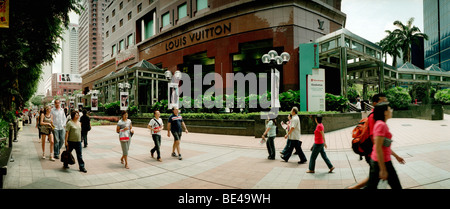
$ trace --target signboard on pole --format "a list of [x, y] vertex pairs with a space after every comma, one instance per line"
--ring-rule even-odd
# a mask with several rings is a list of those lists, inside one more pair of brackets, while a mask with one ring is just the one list
[[179, 108], [179, 88], [177, 83], [169, 83], [168, 86], [169, 87], [168, 92], [168, 109], [173, 109], [171, 108], [175, 107]]
[[98, 111], [98, 97], [95, 95], [96, 96], [92, 95], [91, 98], [91, 111]]
[[307, 111], [325, 111], [325, 70], [321, 68], [315, 68], [317, 69], [312, 69], [312, 73], [311, 75], [307, 75]]
[[126, 111], [128, 108], [128, 92], [120, 92], [120, 110], [122, 111]]
[[271, 85], [271, 107], [274, 108], [279, 108], [281, 107], [279, 99], [279, 94], [280, 78], [280, 74], [278, 70], [276, 69], [272, 69], [272, 73], [271, 80], [272, 78]]
[[0, 0], [0, 28], [9, 28], [9, 1], [11, 0]]

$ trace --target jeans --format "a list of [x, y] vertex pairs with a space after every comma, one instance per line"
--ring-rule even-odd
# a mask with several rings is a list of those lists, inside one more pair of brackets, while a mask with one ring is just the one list
[[85, 148], [88, 144], [87, 140], [87, 136], [88, 132], [81, 132], [81, 139], [84, 144], [84, 146]]
[[290, 140], [288, 138], [285, 146], [281, 153], [283, 154], [286, 153], [287, 150], [290, 144]]
[[275, 137], [268, 137], [266, 144], [269, 155], [269, 159], [275, 159], [275, 148], [274, 141]]
[[287, 162], [292, 154], [294, 148], [295, 148], [297, 152], [300, 159], [300, 162], [305, 162], [307, 161], [306, 157], [301, 148], [301, 146], [302, 142], [298, 140], [289, 140], [290, 142], [288, 148], [282, 157], [282, 159], [283, 159]]
[[[377, 189], [378, 184], [380, 180], [379, 175], [380, 169], [378, 163], [378, 162], [371, 160], [369, 178], [366, 189]], [[388, 183], [392, 189], [402, 189], [398, 176], [393, 166], [391, 161], [385, 162], [385, 164], [388, 175], [388, 180], [387, 178]]]
[[155, 151], [157, 152], [157, 159], [160, 159], [161, 158], [160, 155], [161, 138], [161, 135], [157, 134], [152, 134], [152, 137], [155, 144], [154, 148], [151, 151], [152, 156]]
[[315, 167], [315, 162], [319, 153], [320, 153], [322, 158], [323, 158], [329, 169], [331, 169], [333, 166], [327, 156], [325, 152], [324, 145], [325, 144], [314, 144], [313, 147], [310, 159], [309, 168], [310, 171], [314, 171]]
[[65, 142], [65, 130], [63, 129], [59, 130], [54, 130], [54, 157], [59, 157], [60, 151]]
[[[79, 165], [79, 169], [85, 168], [84, 167], [85, 165], [83, 160], [82, 157], [82, 147], [81, 142], [74, 142], [68, 141], [68, 152], [70, 153], [75, 149], [77, 157], [77, 161]], [[68, 167], [68, 164], [64, 163], [64, 167]]]

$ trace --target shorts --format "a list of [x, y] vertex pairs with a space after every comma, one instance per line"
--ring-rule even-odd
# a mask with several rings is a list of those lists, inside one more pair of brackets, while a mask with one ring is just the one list
[[174, 136], [174, 140], [176, 141], [181, 140], [182, 132], [172, 132], [171, 130], [172, 135]]

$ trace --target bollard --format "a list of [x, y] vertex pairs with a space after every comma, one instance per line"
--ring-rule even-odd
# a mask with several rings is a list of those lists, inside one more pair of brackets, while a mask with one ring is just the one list
[[17, 142], [18, 142], [17, 138], [18, 126], [18, 121], [17, 118], [14, 122], [14, 140], [12, 141]]
[[13, 140], [14, 129], [14, 125], [13, 123], [9, 123], [9, 140], [8, 144], [9, 142], [9, 147], [12, 148], [13, 146], [13, 142], [12, 144]]

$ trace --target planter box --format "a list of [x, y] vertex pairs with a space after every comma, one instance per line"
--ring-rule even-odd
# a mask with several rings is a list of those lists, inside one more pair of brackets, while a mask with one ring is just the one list
[[[203, 119], [183, 119], [188, 129], [190, 131], [188, 132], [199, 133], [220, 134], [233, 135], [254, 136], [254, 120], [225, 120]], [[151, 118], [141, 117], [133, 117], [131, 118], [133, 126], [146, 128]], [[161, 117], [164, 123], [165, 129], [167, 128], [167, 124], [168, 118]]]
[[[261, 137], [265, 130], [265, 121], [258, 116], [254, 116], [253, 120], [231, 120], [209, 119], [183, 119], [185, 122], [189, 132], [198, 133], [221, 134], [230, 135], [253, 136], [257, 138]], [[361, 120], [361, 113], [345, 113], [341, 114], [323, 114], [323, 123], [325, 127], [325, 132], [328, 132], [354, 126]], [[313, 120], [316, 115], [299, 115], [301, 122], [301, 134], [313, 134], [317, 124]], [[133, 126], [146, 128], [151, 118], [143, 117], [131, 117]], [[284, 136], [286, 132], [281, 128], [281, 121], [287, 121], [287, 115], [279, 115], [277, 119], [278, 132], [277, 136]], [[162, 117], [166, 129], [168, 118]]]
[[[322, 114], [323, 118], [322, 122], [325, 128], [325, 132], [329, 132], [353, 126], [356, 126], [359, 121], [360, 121], [362, 117], [361, 113], [341, 113], [339, 114]], [[313, 134], [316, 127], [315, 119], [316, 115], [299, 115], [301, 126], [301, 134]], [[260, 138], [263, 133], [264, 133], [265, 129], [265, 121], [256, 116], [255, 121], [255, 134], [254, 132], [256, 138]], [[281, 126], [281, 121], [287, 122], [288, 115], [279, 115], [277, 118], [277, 124], [278, 132], [277, 136], [280, 137], [285, 136], [286, 132]]]
[[[8, 174], [7, 173], [7, 166], [10, 160], [11, 155], [12, 151], [12, 147], [8, 147], [10, 146], [6, 147], [0, 148], [0, 189], [4, 188], [3, 187], [3, 181], [4, 175]], [[7, 140], [7, 138], [0, 138], [0, 141]]]
[[412, 118], [430, 120], [443, 120], [443, 118], [444, 110], [443, 105], [436, 104], [432, 104], [434, 105], [411, 105], [408, 110], [394, 110], [393, 114], [393, 118]]

